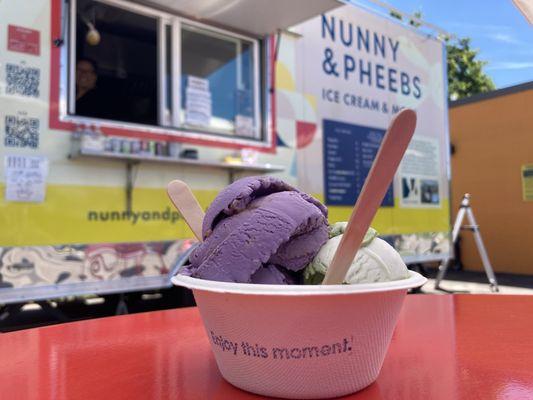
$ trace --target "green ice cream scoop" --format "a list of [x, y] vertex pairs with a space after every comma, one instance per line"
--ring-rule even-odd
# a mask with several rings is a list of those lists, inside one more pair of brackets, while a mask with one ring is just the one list
[[[369, 228], [357, 253], [354, 260], [348, 270], [344, 283], [351, 284], [361, 283], [382, 282], [408, 278], [408, 270], [401, 257], [396, 250], [385, 241], [377, 237], [378, 233], [373, 228]], [[347, 222], [339, 222], [329, 227], [329, 235], [330, 239], [326, 242], [312, 261], [304, 271], [304, 278], [305, 284], [320, 284], [324, 278], [328, 267], [331, 263], [346, 227]]]

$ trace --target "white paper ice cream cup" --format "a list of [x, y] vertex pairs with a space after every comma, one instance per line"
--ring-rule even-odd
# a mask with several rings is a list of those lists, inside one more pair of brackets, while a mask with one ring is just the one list
[[362, 389], [376, 380], [384, 360], [398, 316], [408, 289], [422, 286], [427, 280], [416, 272], [409, 271], [409, 278], [390, 282], [348, 285], [273, 285], [228, 283], [205, 280], [179, 275], [172, 278], [174, 284], [192, 289], [219, 369], [223, 377], [232, 384], [244, 390], [267, 396], [298, 399], [327, 398], [350, 394]]

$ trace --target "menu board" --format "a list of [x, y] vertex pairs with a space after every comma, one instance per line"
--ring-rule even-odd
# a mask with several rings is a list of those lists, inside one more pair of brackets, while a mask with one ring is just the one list
[[[363, 186], [384, 135], [385, 131], [381, 129], [324, 119], [323, 124], [323, 142], [325, 190], [325, 200], [327, 205], [353, 206]], [[390, 207], [395, 206], [392, 185], [390, 185], [381, 206]]]

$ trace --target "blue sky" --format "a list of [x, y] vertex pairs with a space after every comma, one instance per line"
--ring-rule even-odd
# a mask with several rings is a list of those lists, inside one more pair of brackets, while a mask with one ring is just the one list
[[484, 69], [492, 78], [498, 88], [506, 87], [533, 80], [533, 29], [510, 0], [388, 0], [389, 5], [408, 13], [418, 11], [422, 12], [424, 20], [440, 27], [448, 32], [460, 37], [471, 37], [473, 48], [479, 49], [479, 58], [489, 62]]

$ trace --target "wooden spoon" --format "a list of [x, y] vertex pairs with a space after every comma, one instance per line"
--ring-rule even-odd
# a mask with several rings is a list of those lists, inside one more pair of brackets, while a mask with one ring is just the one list
[[173, 180], [167, 186], [167, 193], [170, 199], [176, 208], [181, 214], [197, 239], [202, 242], [202, 223], [204, 216], [204, 212], [188, 185], [184, 182], [179, 180]]
[[414, 133], [416, 125], [416, 113], [410, 109], [404, 109], [395, 116], [389, 126], [355, 205], [344, 233], [330, 265], [327, 270], [326, 275], [322, 284], [338, 284], [342, 283], [367, 231], [374, 216], [381, 204], [388, 188], [394, 177], [396, 171]]

